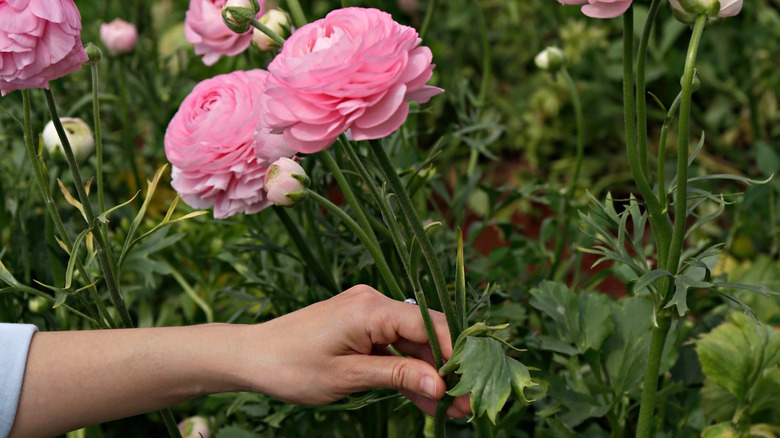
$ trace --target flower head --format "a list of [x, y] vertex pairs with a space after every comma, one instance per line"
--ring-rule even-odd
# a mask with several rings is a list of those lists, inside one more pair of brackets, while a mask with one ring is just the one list
[[88, 59], [81, 41], [81, 17], [73, 0], [2, 0], [0, 4], [0, 94], [4, 95], [17, 89], [48, 88], [48, 81], [59, 78], [79, 69]]
[[270, 74], [262, 99], [263, 123], [274, 132], [282, 132], [288, 145], [299, 152], [312, 153], [325, 149], [341, 134], [350, 129], [355, 140], [380, 139], [396, 130], [405, 120], [409, 110], [409, 101], [423, 103], [444, 90], [426, 84], [431, 77], [433, 68], [431, 50], [420, 45], [421, 41], [415, 29], [395, 23], [389, 14], [378, 10], [352, 7], [333, 11], [324, 18], [300, 28], [286, 41], [280, 53], [268, 67]]
[[118, 18], [109, 23], [105, 23], [100, 25], [100, 36], [101, 40], [111, 54], [114, 55], [132, 52], [137, 42], [138, 34], [135, 25]]
[[240, 213], [255, 213], [270, 205], [264, 189], [264, 178], [270, 163], [257, 155], [280, 155], [285, 149], [278, 137], [258, 136], [256, 130], [260, 117], [258, 98], [263, 94], [268, 73], [264, 70], [234, 71], [200, 82], [185, 99], [170, 123], [165, 135], [165, 152], [172, 165], [172, 185], [186, 203], [195, 208], [206, 208], [214, 206], [214, 218], [224, 218]]
[[[59, 119], [62, 124], [74, 155], [77, 162], [83, 162], [94, 150], [95, 146], [95, 142], [90, 126], [80, 118], [74, 118], [64, 117]], [[53, 122], [49, 121], [41, 134], [43, 144], [51, 156], [64, 157], [64, 148]]]
[[304, 170], [297, 162], [289, 158], [283, 157], [276, 161], [269, 167], [265, 177], [265, 184], [269, 201], [281, 206], [289, 206], [301, 201], [307, 197], [307, 188], [309, 184], [309, 179]]
[[[195, 46], [195, 53], [203, 56], [203, 62], [207, 65], [212, 65], [218, 61], [221, 56], [233, 56], [246, 50], [250, 45], [252, 34], [248, 33], [238, 34], [229, 29], [223, 21], [222, 10], [227, 0], [191, 0], [185, 16], [185, 35], [187, 40]], [[264, 12], [264, 0], [258, 3], [260, 9], [257, 15], [261, 16]]]
[[698, 15], [704, 14], [714, 20], [721, 18], [734, 16], [741, 12], [743, 0], [670, 0], [670, 4], [674, 15], [679, 21], [690, 24], [694, 23]]
[[558, 0], [561, 4], [568, 5], [582, 5], [581, 11], [587, 16], [594, 18], [614, 18], [622, 15], [631, 6], [632, 0]]

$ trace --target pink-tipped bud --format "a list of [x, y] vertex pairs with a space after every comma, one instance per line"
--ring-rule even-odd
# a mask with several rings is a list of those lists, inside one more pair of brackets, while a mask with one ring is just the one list
[[297, 162], [289, 158], [283, 157], [271, 164], [266, 173], [265, 180], [265, 186], [267, 194], [267, 199], [277, 205], [284, 206], [290, 206], [298, 202], [305, 200], [308, 195], [307, 188], [309, 184], [309, 179], [304, 170]]

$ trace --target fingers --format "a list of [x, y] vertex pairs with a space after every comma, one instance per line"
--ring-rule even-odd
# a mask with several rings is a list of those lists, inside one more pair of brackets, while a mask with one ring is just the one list
[[[437, 401], [417, 394], [402, 390], [400, 392], [421, 410], [431, 416], [435, 416]], [[447, 408], [447, 416], [453, 418], [462, 418], [468, 415], [471, 411], [468, 405], [468, 400], [463, 397], [458, 397], [453, 400], [451, 405]], [[465, 408], [463, 406], [464, 399], [466, 403]]]
[[[401, 339], [405, 339], [414, 343], [421, 344], [428, 343], [428, 337], [419, 307], [414, 305], [390, 299], [369, 286], [359, 285], [344, 292], [339, 297], [346, 300], [350, 300], [354, 311], [365, 318], [363, 322], [367, 330], [373, 344], [394, 344]], [[440, 312], [429, 310], [431, 318], [443, 356], [447, 358], [451, 355], [452, 347], [448, 328], [444, 314]]]
[[396, 356], [353, 356], [344, 360], [350, 360], [346, 367], [355, 387], [352, 392], [373, 388], [391, 388], [399, 390], [403, 390], [432, 399], [438, 399], [444, 396], [446, 389], [446, 384], [433, 367], [422, 360]]

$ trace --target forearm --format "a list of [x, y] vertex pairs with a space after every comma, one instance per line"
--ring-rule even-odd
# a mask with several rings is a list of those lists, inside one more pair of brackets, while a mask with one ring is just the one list
[[203, 394], [242, 389], [237, 387], [240, 380], [229, 365], [242, 356], [238, 346], [248, 326], [216, 324], [198, 326], [144, 329], [54, 332], [37, 333], [32, 340], [20, 399], [11, 437], [51, 436], [88, 425], [160, 409]]

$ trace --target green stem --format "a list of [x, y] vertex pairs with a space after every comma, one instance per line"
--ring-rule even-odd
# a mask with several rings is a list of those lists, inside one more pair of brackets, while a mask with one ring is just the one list
[[253, 18], [251, 21], [251, 25], [259, 30], [265, 34], [272, 39], [281, 47], [284, 45], [285, 39], [280, 36], [264, 24], [257, 19]]
[[637, 128], [637, 144], [641, 170], [644, 174], [645, 178], [649, 178], [649, 171], [647, 147], [648, 140], [647, 135], [646, 98], [646, 79], [645, 81], [647, 49], [651, 31], [662, 1], [660, 0], [653, 0], [646, 19], [637, 54], [637, 63], [636, 104]]
[[653, 329], [649, 355], [644, 379], [636, 437], [639, 438], [648, 438], [651, 436], [655, 406], [661, 357], [663, 352], [664, 346], [671, 324], [671, 318], [668, 316], [661, 316], [658, 321], [658, 326]]
[[560, 229], [554, 252], [553, 264], [550, 271], [548, 278], [553, 279], [560, 264], [565, 243], [568, 239], [570, 219], [569, 213], [571, 206], [571, 202], [581, 171], [582, 163], [584, 156], [584, 120], [581, 102], [576, 85], [565, 67], [560, 71], [566, 82], [570, 92], [575, 112], [577, 135], [575, 166], [563, 201], [563, 205], [559, 219]]
[[[52, 92], [48, 89], [44, 89], [50, 115], [63, 147], [80, 200], [83, 206], [90, 227], [94, 227], [97, 221], [89, 199], [84, 187], [83, 181], [70, 144], [59, 117]], [[114, 275], [115, 269], [112, 265], [108, 243], [104, 241], [100, 232], [93, 233], [97, 246], [98, 259], [106, 281], [113, 304], [120, 316], [124, 328], [133, 328], [133, 323]], [[180, 438], [181, 436], [170, 409], [160, 411], [163, 420], [171, 436], [175, 438]]]
[[327, 273], [323, 267], [321, 262], [317, 260], [311, 251], [306, 241], [302, 235], [296, 224], [289, 216], [284, 207], [274, 206], [273, 210], [277, 215], [282, 223], [306, 264], [313, 272], [323, 287], [327, 288], [332, 294], [336, 294], [341, 290], [333, 277]]
[[[88, 226], [93, 228], [98, 223], [90, 201], [85, 189], [84, 184], [69, 141], [60, 120], [52, 92], [48, 88], [44, 90], [51, 118], [62, 144], [67, 162], [69, 166], [80, 201], [84, 208], [84, 212], [87, 217]], [[133, 323], [125, 304], [114, 274], [115, 270], [111, 265], [108, 253], [109, 249], [106, 241], [104, 241], [100, 232], [93, 233], [97, 247], [98, 259], [105, 278], [112, 301], [120, 316], [123, 327], [128, 328], [133, 327]]]
[[345, 198], [357, 220], [360, 225], [367, 234], [373, 244], [378, 247], [379, 245], [371, 224], [367, 217], [362, 204], [359, 201], [339, 165], [326, 149], [318, 155], [325, 163], [333, 175], [342, 191]]
[[[98, 64], [94, 62], [91, 66], [92, 92], [93, 104], [93, 120], [95, 136], [96, 154], [96, 173], [98, 204], [98, 208], [101, 213], [106, 211], [104, 195], [103, 168], [103, 148], [101, 127], [100, 118], [99, 85], [99, 77]], [[104, 241], [108, 241], [107, 225], [101, 222], [98, 232], [100, 232]]]
[[377, 243], [371, 239], [365, 230], [343, 210], [326, 198], [313, 191], [308, 190], [309, 197], [316, 201], [340, 218], [344, 224], [348, 226], [362, 242], [374, 260], [379, 271], [388, 286], [393, 297], [398, 300], [404, 300], [405, 296], [399, 286], [382, 253], [381, 249]]
[[682, 82], [682, 95], [679, 113], [679, 128], [677, 155], [677, 184], [675, 204], [675, 212], [673, 232], [666, 268], [671, 273], [677, 273], [684, 241], [687, 213], [687, 182], [689, 135], [690, 116], [695, 68], [695, 64], [699, 45], [703, 31], [707, 21], [707, 15], [700, 15], [696, 21], [688, 50]]
[[390, 236], [400, 257], [402, 264], [412, 286], [414, 295], [419, 307], [431, 348], [434, 361], [438, 370], [443, 364], [442, 355], [434, 327], [429, 312], [426, 298], [422, 290], [417, 273], [416, 265], [413, 261], [413, 256], [407, 256], [407, 248], [387, 199], [383, 197], [373, 178], [366, 168], [349, 140], [345, 138], [340, 138], [341, 146], [373, 195], [387, 225]]
[[452, 400], [452, 397], [446, 394], [437, 404], [435, 412], [434, 421], [434, 438], [446, 438], [446, 427], [447, 411]]
[[450, 332], [452, 343], [454, 345], [463, 328], [461, 325], [452, 300], [450, 296], [441, 266], [436, 256], [435, 251], [423, 227], [419, 217], [400, 178], [381, 144], [375, 141], [371, 141], [371, 150], [396, 197], [406, 219], [420, 245], [425, 259], [433, 279], [437, 294], [442, 306]]
[[292, 16], [295, 25], [299, 28], [303, 26], [308, 22], [298, 0], [287, 0], [287, 4]]
[[[24, 121], [24, 138], [29, 161], [33, 169], [34, 178], [43, 198], [45, 206], [66, 249], [70, 252], [72, 247], [72, 241], [68, 233], [65, 228], [49, 189], [40, 161], [36, 152], [32, 135], [31, 112], [30, 96], [28, 90], [22, 90]], [[113, 319], [105, 307], [96, 287], [92, 286], [88, 288], [90, 295], [94, 302], [102, 319], [103, 325], [109, 327], [113, 327], [115, 323]], [[87, 284], [94, 283], [91, 276], [77, 255], [73, 254], [72, 257], [76, 257], [76, 267], [83, 277]]]
[[419, 35], [421, 39], [424, 39], [433, 17], [434, 11], [436, 7], [436, 0], [429, 0], [428, 5], [426, 10], [426, 14], [423, 21]]
[[682, 94], [680, 92], [674, 101], [668, 111], [662, 127], [659, 142], [657, 171], [658, 179], [658, 199], [660, 200], [662, 211], [665, 215], [667, 212], [668, 204], [667, 206], [668, 198], [665, 186], [665, 161], [666, 145], [668, 130], [680, 103]]
[[644, 200], [648, 210], [650, 223], [657, 241], [659, 266], [665, 266], [671, 231], [670, 226], [658, 200], [644, 173], [639, 157], [637, 146], [637, 136], [634, 89], [633, 60], [633, 6], [623, 16], [624, 23], [623, 84], [625, 137], [628, 162], [631, 173]]
[[[118, 57], [118, 64], [119, 68], [116, 70], [119, 83], [119, 102], [120, 114], [122, 125], [122, 132], [123, 152], [126, 160], [130, 165], [135, 186], [134, 191], [142, 190], [142, 183], [135, 155], [134, 134], [130, 120], [127, 92], [127, 69], [122, 57]], [[140, 208], [142, 204], [142, 200], [139, 196], [137, 206]], [[101, 212], [105, 211], [101, 206]]]

